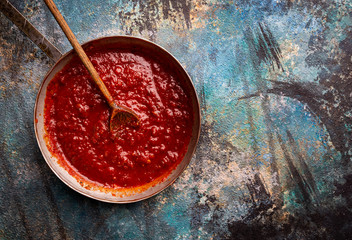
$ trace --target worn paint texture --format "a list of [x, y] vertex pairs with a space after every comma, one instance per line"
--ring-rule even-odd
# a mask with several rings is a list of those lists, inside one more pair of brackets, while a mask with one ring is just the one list
[[[349, 239], [352, 232], [352, 173], [351, 169], [352, 143], [352, 3], [348, 0], [318, 0], [310, 1], [288, 0], [257, 0], [247, 1], [183, 0], [179, 1], [161, 0], [110, 0], [86, 1], [55, 0], [56, 4], [81, 42], [102, 36], [131, 35], [147, 38], [164, 47], [176, 56], [191, 76], [200, 98], [202, 114], [202, 131], [197, 151], [189, 167], [171, 187], [151, 199], [132, 204], [120, 205], [102, 203], [80, 195], [63, 184], [50, 170], [42, 157], [36, 142], [33, 127], [33, 111], [35, 99], [40, 83], [53, 62], [17, 29], [4, 15], [0, 15], [0, 239]], [[13, 4], [51, 41], [63, 52], [68, 51], [71, 47], [43, 2], [31, 0], [11, 0]]]

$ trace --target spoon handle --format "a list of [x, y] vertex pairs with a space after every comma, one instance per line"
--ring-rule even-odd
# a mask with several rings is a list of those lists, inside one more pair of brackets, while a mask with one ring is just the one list
[[105, 85], [99, 76], [96, 70], [89, 59], [85, 52], [81, 46], [73, 33], [66, 22], [58, 9], [55, 4], [52, 0], [44, 0], [44, 1], [51, 12], [60, 26], [63, 31], [78, 55], [89, 72], [95, 83], [96, 83], [108, 102], [108, 103], [112, 108], [116, 108], [113, 98]]

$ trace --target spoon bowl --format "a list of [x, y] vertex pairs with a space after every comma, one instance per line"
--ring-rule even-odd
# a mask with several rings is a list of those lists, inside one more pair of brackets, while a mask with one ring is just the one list
[[137, 128], [139, 126], [140, 122], [138, 116], [133, 112], [130, 109], [114, 105], [116, 106], [112, 107], [112, 111], [110, 119], [110, 130], [111, 132], [115, 132], [122, 128], [126, 126], [129, 126], [133, 128]]

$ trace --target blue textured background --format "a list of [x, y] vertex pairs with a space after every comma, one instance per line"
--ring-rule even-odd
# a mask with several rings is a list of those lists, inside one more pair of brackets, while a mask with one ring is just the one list
[[[33, 110], [36, 95], [41, 81], [53, 63], [4, 16], [0, 15], [0, 239], [244, 239], [349, 239], [352, 233], [352, 177], [351, 166], [352, 144], [352, 26], [351, 1], [327, 0], [301, 1], [296, 0], [232, 1], [109, 0], [89, 1], [55, 0], [57, 5], [81, 43], [102, 36], [127, 34], [147, 38], [164, 47], [177, 57], [191, 76], [201, 101], [202, 119], [202, 133], [196, 154], [184, 174], [169, 188], [151, 199], [129, 205], [118, 205], [103, 203], [84, 197], [65, 186], [48, 168], [37, 146], [33, 128]], [[71, 47], [43, 2], [31, 0], [11, 0], [13, 4], [52, 42], [63, 52], [68, 51]]]

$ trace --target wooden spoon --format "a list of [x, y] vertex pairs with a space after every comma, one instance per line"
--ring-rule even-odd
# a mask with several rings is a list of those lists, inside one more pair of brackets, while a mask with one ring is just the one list
[[108, 103], [112, 110], [110, 121], [110, 131], [116, 131], [124, 126], [128, 126], [137, 127], [139, 124], [139, 118], [132, 110], [122, 106], [116, 104], [113, 98], [105, 85], [99, 76], [96, 70], [76, 38], [59, 11], [55, 4], [52, 0], [44, 0], [44, 1], [63, 31], [78, 55], [89, 72], [92, 78], [98, 86], [101, 91], [105, 97]]

